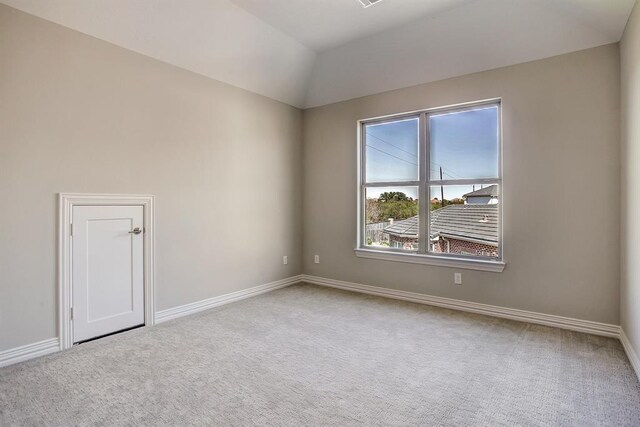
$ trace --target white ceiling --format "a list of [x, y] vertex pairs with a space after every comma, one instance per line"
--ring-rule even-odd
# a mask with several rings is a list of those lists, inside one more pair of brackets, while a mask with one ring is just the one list
[[[432, 17], [424, 18], [320, 53], [315, 63], [305, 105], [311, 107], [395, 89], [563, 54], [619, 41], [635, 0], [476, 0]], [[382, 0], [391, 3], [400, 0]]]
[[298, 107], [316, 106], [403, 87], [561, 54], [619, 41], [635, 0], [386, 0], [365, 9], [355, 0], [1, 0], [7, 5], [157, 59]]
[[236, 5], [228, 0], [0, 0], [2, 3], [95, 37], [160, 60], [298, 107], [303, 106], [308, 83], [316, 53], [312, 50]]
[[438, 13], [475, 0], [384, 0], [365, 9], [357, 0], [231, 0], [236, 4], [298, 40], [310, 48], [320, 52], [366, 36], [390, 29], [411, 21]]

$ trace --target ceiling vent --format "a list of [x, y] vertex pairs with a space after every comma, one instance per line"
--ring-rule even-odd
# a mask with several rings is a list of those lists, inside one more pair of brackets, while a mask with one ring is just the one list
[[371, 6], [382, 1], [383, 0], [358, 0], [364, 8], [370, 7]]

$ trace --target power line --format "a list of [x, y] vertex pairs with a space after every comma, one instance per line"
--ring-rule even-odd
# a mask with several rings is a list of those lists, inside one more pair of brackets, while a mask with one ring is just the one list
[[[454, 179], [465, 179], [449, 167], [445, 167], [435, 162], [431, 161], [431, 163], [438, 167], [443, 169], [443, 174], [448, 176]], [[417, 158], [417, 155], [383, 139], [374, 135], [370, 133], [366, 133], [366, 135], [374, 138], [386, 144], [412, 156]], [[395, 158], [406, 162], [418, 166], [417, 164], [393, 155], [377, 148], [369, 144], [365, 144], [369, 147], [376, 149], [376, 150]]]
[[430, 162], [437, 167], [441, 168], [445, 171], [447, 170], [451, 172], [443, 172], [445, 174], [455, 179], [464, 179], [464, 178], [460, 176], [449, 168], [443, 166], [433, 161]]
[[397, 159], [402, 161], [413, 165], [418, 166], [418, 164], [409, 161], [396, 156], [385, 151], [379, 149], [371, 145], [367, 144], [366, 146], [380, 152], [389, 156]]
[[413, 156], [417, 158], [418, 156], [415, 154], [397, 146], [381, 138], [376, 136], [369, 133], [365, 134], [374, 138], [393, 147], [397, 149]]
[[443, 166], [435, 162], [431, 161], [431, 163], [438, 167], [442, 167], [444, 171], [450, 171], [448, 172], [443, 172], [446, 174], [454, 178], [464, 179], [463, 178], [462, 176], [461, 176], [456, 172], [451, 169], [451, 168]]

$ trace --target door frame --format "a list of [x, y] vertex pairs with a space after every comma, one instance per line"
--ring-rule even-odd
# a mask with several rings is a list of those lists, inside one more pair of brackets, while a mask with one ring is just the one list
[[144, 314], [145, 326], [155, 325], [154, 272], [154, 195], [100, 194], [70, 193], [59, 193], [58, 198], [59, 205], [58, 222], [58, 329], [61, 350], [73, 347], [73, 323], [71, 318], [72, 296], [72, 239], [71, 232], [73, 206], [143, 206], [144, 231], [143, 236], [143, 262]]

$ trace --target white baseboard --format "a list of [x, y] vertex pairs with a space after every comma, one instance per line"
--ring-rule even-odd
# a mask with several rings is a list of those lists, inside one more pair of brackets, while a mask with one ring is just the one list
[[60, 350], [60, 345], [59, 338], [56, 337], [38, 342], [7, 350], [0, 352], [0, 367], [6, 366], [56, 352]]
[[156, 324], [189, 315], [215, 307], [237, 301], [298, 283], [302, 281], [302, 275], [299, 275], [235, 292], [203, 300], [156, 312], [155, 319]]
[[631, 344], [631, 343], [626, 335], [625, 331], [621, 328], [620, 336], [620, 340], [623, 346], [631, 365], [640, 381], [640, 359], [638, 355]]
[[[303, 282], [357, 292], [469, 312], [504, 318], [604, 336], [619, 338], [636, 373], [640, 377], [640, 359], [620, 326], [558, 316], [496, 306], [391, 289], [307, 275], [299, 275], [208, 299], [156, 312], [156, 323], [160, 323], [254, 296], [301, 282]], [[52, 338], [43, 341], [0, 352], [0, 367], [6, 366], [55, 352], [60, 350], [59, 338]]]
[[313, 284], [396, 299], [468, 312], [538, 324], [597, 335], [620, 338], [620, 326], [547, 314], [533, 312], [484, 304], [448, 298], [440, 297], [373, 286], [308, 275], [302, 275], [302, 281]]
[[[221, 305], [226, 304], [253, 296], [298, 283], [302, 281], [302, 276], [299, 275], [228, 294], [189, 304], [157, 312], [155, 322], [159, 323], [191, 314]], [[0, 367], [8, 366], [13, 364], [56, 352], [61, 350], [59, 337], [46, 340], [3, 351], [0, 351]]]

